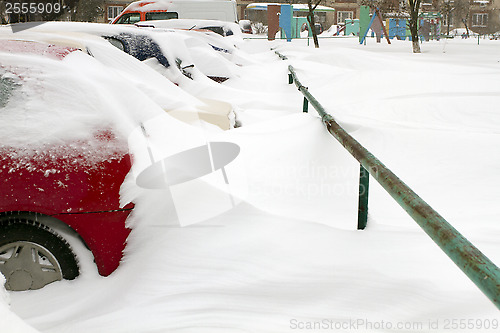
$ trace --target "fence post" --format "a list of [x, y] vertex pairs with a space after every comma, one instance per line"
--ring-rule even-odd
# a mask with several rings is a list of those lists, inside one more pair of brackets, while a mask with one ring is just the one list
[[308, 101], [306, 97], [304, 97], [303, 102], [303, 111], [304, 113], [308, 113]]
[[368, 205], [369, 183], [369, 174], [367, 170], [361, 165], [360, 166], [359, 192], [358, 211], [358, 223], [357, 230], [363, 230], [367, 227], [368, 209]]

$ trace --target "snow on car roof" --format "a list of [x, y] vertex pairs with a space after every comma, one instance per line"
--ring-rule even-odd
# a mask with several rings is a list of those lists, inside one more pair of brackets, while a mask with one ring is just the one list
[[152, 1], [148, 0], [143, 0], [145, 1], [139, 1], [131, 3], [130, 5], [125, 8], [125, 10], [132, 11], [146, 12], [154, 10], [166, 10], [172, 3], [171, 1], [161, 0]]

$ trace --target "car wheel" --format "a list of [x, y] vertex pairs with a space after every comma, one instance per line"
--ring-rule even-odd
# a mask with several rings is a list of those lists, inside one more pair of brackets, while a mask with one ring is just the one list
[[5, 286], [7, 290], [21, 291], [39, 289], [50, 283], [64, 279], [72, 280], [80, 274], [76, 258], [69, 244], [53, 230], [37, 222], [21, 219], [0, 222], [0, 271], [6, 278]]

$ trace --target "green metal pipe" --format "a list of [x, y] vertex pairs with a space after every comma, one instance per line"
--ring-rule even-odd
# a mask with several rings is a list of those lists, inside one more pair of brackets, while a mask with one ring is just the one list
[[309, 92], [300, 82], [297, 77], [294, 68], [290, 65], [289, 70], [293, 77], [296, 85], [320, 115], [328, 130], [361, 164], [417, 223], [448, 256], [479, 288], [500, 310], [500, 271], [498, 267], [472, 244], [400, 179], [379, 160], [345, 131]]

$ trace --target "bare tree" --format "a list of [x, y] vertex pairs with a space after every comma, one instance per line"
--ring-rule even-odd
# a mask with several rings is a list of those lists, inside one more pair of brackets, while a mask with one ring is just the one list
[[471, 35], [469, 29], [468, 24], [470, 15], [471, 7], [471, 1], [467, 0], [454, 0], [454, 11], [455, 17], [461, 21], [466, 29], [467, 36]]
[[315, 48], [319, 48], [319, 43], [316, 30], [315, 21], [314, 11], [321, 2], [323, 0], [307, 0], [308, 2], [308, 13], [307, 18], [312, 34], [314, 42]]
[[6, 12], [5, 1], [0, 1], [0, 24], [7, 24], [8, 22], [8, 16]]
[[447, 36], [449, 33], [452, 19], [454, 19], [455, 23], [461, 22], [466, 29], [467, 37], [470, 34], [468, 25], [470, 14], [471, 4], [470, 0], [443, 0], [443, 2], [438, 6], [442, 14], [447, 17]]
[[100, 16], [104, 13], [104, 0], [79, 0], [74, 8], [74, 15], [72, 15], [72, 20], [77, 21], [82, 21], [91, 22], [96, 20]]
[[440, 2], [439, 8], [444, 18], [445, 16], [446, 18], [446, 22], [447, 30], [446, 35], [448, 36], [450, 31], [450, 27], [453, 15], [454, 7], [454, 0], [444, 0], [441, 4]]
[[382, 16], [386, 16], [384, 15], [388, 13], [396, 14], [394, 13], [399, 13], [401, 12], [400, 5], [398, 1], [388, 0], [358, 0], [358, 5], [368, 6], [372, 9], [373, 9], [377, 8]]
[[421, 53], [420, 47], [418, 30], [419, 18], [419, 13], [421, 2], [421, 0], [408, 0], [408, 11], [410, 16], [408, 24], [412, 40], [412, 45], [413, 53]]

